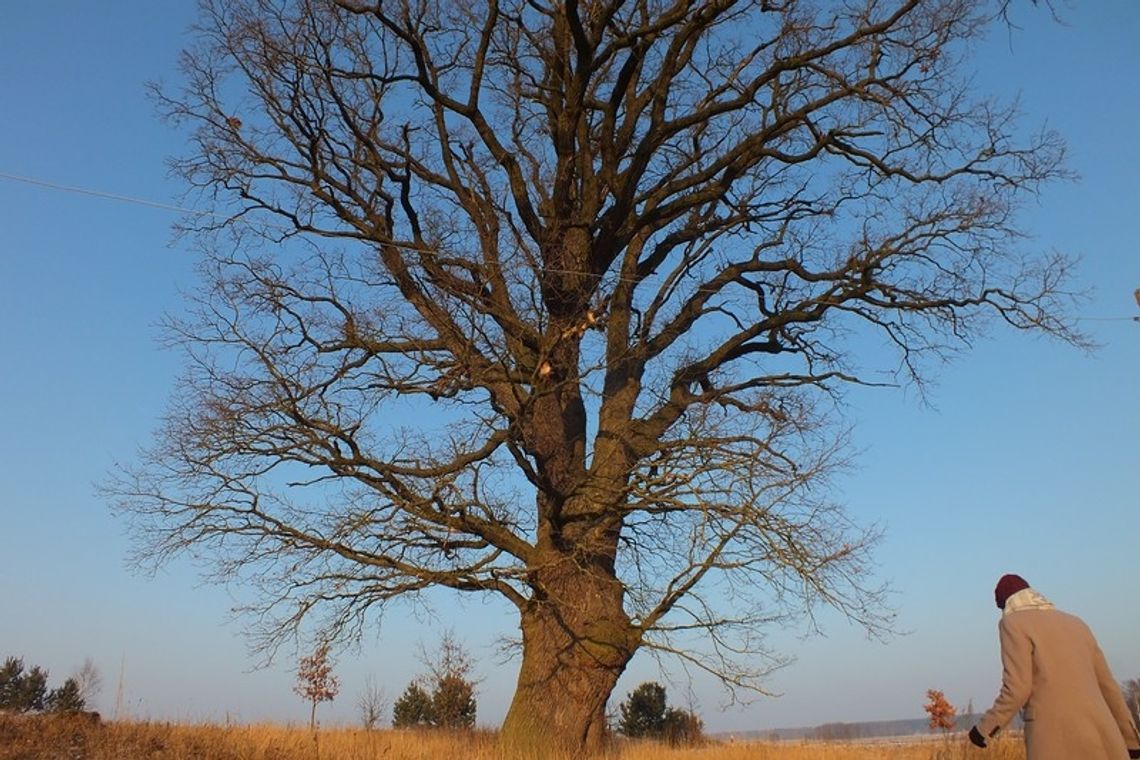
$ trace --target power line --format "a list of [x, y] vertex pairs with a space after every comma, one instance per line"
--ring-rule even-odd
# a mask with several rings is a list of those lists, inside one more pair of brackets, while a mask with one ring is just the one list
[[[185, 207], [159, 202], [137, 197], [113, 193], [76, 186], [59, 184], [51, 181], [12, 174], [0, 171], [0, 179], [23, 183], [47, 189], [78, 194], [159, 209], [172, 211], [199, 216], [211, 216], [222, 218], [222, 216], [213, 212], [190, 209]], [[1097, 321], [1101, 322], [1124, 321], [1140, 321], [1140, 317], [1123, 317], [1077, 317], [1075, 321]], [[389, 244], [397, 248], [420, 253], [431, 253], [422, 248], [390, 241]], [[566, 270], [546, 269], [550, 271], [565, 274], [590, 275], [591, 273]], [[1140, 304], [1140, 289], [1137, 290], [1137, 300]]]
[[[143, 198], [102, 191], [78, 186], [66, 185], [47, 180], [11, 174], [0, 170], [0, 179], [27, 184], [52, 190], [78, 194], [153, 208], [200, 216], [209, 216], [221, 219], [228, 218], [214, 212], [190, 209], [185, 207], [150, 200]], [[395, 241], [388, 241], [384, 244], [403, 250], [420, 253], [432, 254], [434, 251], [417, 246], [399, 243]], [[589, 276], [594, 273], [580, 271], [546, 268], [545, 271], [566, 274]], [[272, 224], [270, 226], [284, 230], [292, 229], [284, 225]]]
[[1140, 322], [1140, 316], [1090, 316], [1088, 317], [1075, 317], [1076, 321], [1101, 322], [1135, 321]]
[[179, 206], [136, 197], [118, 194], [76, 186], [65, 185], [40, 179], [0, 172], [0, 179], [23, 183], [58, 191], [67, 192], [155, 208], [200, 216], [215, 215], [211, 212], [195, 210]]

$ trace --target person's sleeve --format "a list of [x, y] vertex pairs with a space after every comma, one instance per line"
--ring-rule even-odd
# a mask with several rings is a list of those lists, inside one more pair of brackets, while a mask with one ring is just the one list
[[1094, 666], [1099, 688], [1115, 719], [1130, 751], [1140, 750], [1140, 733], [1126, 705], [1119, 686], [1113, 677], [1111, 671], [1101, 650], [1094, 642], [1093, 647]]
[[1001, 689], [993, 705], [983, 716], [978, 725], [979, 731], [987, 738], [993, 737], [1010, 722], [1018, 711], [1024, 707], [1032, 692], [1032, 645], [1026, 633], [1009, 624], [1008, 618], [1003, 617], [999, 625], [999, 634], [1003, 672]]

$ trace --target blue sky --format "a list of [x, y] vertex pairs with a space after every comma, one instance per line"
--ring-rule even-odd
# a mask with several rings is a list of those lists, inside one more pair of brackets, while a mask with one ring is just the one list
[[[1063, 8], [1064, 26], [1027, 3], [1014, 3], [1019, 32], [998, 32], [976, 57], [979, 88], [1021, 99], [1027, 126], [1047, 124], [1065, 134], [1080, 181], [1052, 187], [1022, 217], [1040, 247], [1080, 254], [1079, 284], [1095, 289], [1081, 324], [1102, 346], [1091, 355], [1051, 341], [1000, 332], [938, 371], [928, 405], [907, 391], [863, 390], [848, 396], [860, 460], [840, 489], [854, 516], [885, 526], [879, 574], [893, 583], [902, 634], [883, 644], [824, 614], [825, 637], [804, 638], [800, 629], [772, 633], [773, 643], [798, 659], [770, 682], [784, 696], [722, 711], [723, 693], [704, 679], [693, 681], [692, 696], [712, 731], [918, 716], [926, 688], [942, 688], [953, 702], [985, 707], [996, 693], [1000, 672], [991, 589], [1000, 573], [1017, 570], [1060, 606], [1084, 617], [1097, 633], [1118, 679], [1140, 677], [1140, 613], [1135, 587], [1140, 510], [1140, 310], [1131, 295], [1140, 282], [1140, 102], [1131, 83], [1140, 82], [1140, 3], [1115, 0]], [[159, 120], [143, 89], [147, 80], [177, 81], [176, 61], [194, 4], [118, 0], [114, 3], [6, 3], [0, 11], [0, 324], [0, 476], [0, 657], [16, 655], [49, 668], [56, 683], [91, 656], [103, 671], [105, 684], [98, 706], [104, 713], [177, 720], [305, 720], [306, 708], [291, 692], [293, 657], [256, 670], [226, 588], [201, 585], [192, 565], [176, 562], [149, 579], [127, 568], [124, 528], [96, 495], [92, 485], [150, 441], [180, 359], [160, 345], [158, 323], [194, 287], [193, 252], [169, 231], [179, 214], [137, 203], [34, 185], [13, 176], [176, 206], [181, 186], [167, 175], [164, 160], [182, 150], [180, 135]], [[369, 674], [394, 698], [417, 672], [416, 643], [452, 625], [478, 660], [480, 723], [495, 725], [506, 711], [515, 667], [496, 658], [495, 642], [515, 626], [507, 609], [441, 595], [434, 619], [395, 607], [360, 651], [339, 655], [342, 696], [321, 711], [326, 721], [354, 722], [356, 697]], [[637, 658], [616, 695], [660, 674], [653, 659]], [[688, 700], [683, 674], [673, 673], [672, 701]]]

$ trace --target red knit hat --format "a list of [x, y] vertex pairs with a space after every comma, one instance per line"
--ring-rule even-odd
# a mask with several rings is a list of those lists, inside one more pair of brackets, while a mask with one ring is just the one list
[[1001, 577], [995, 588], [995, 601], [998, 608], [1004, 609], [1007, 599], [1016, 592], [1029, 588], [1028, 582], [1020, 576], [1015, 574], [1006, 574]]

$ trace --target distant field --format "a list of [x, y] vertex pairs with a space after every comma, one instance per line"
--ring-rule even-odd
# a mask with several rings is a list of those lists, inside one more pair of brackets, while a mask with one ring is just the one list
[[[439, 760], [452, 758], [474, 760], [561, 760], [557, 753], [521, 755], [502, 753], [492, 732], [447, 733], [349, 729], [322, 729], [315, 737], [303, 728], [268, 725], [228, 726], [151, 723], [107, 722], [97, 725], [78, 720], [32, 719], [0, 715], [0, 760], [378, 760]], [[715, 742], [699, 748], [675, 749], [652, 743], [619, 742], [603, 757], [607, 760], [962, 760], [1025, 760], [1021, 742], [1012, 740], [983, 751], [971, 748], [959, 735], [948, 741], [895, 741], [846, 743], [794, 742]]]

